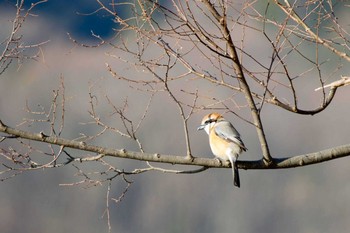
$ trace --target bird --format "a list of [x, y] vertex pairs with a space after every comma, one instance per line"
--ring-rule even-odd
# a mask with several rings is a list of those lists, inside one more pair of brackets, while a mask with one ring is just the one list
[[233, 182], [234, 186], [240, 187], [240, 181], [238, 169], [236, 162], [238, 157], [243, 151], [248, 151], [242, 140], [239, 133], [230, 122], [225, 119], [221, 114], [217, 113], [211, 113], [204, 116], [200, 126], [196, 130], [205, 130], [209, 137], [209, 142], [211, 150], [215, 157], [219, 159], [220, 162], [230, 160], [233, 176]]

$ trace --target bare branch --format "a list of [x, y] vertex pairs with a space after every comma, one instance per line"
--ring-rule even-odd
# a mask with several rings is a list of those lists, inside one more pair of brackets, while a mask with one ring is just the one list
[[[217, 168], [226, 168], [230, 167], [230, 162], [222, 163], [215, 159], [211, 159], [194, 157], [193, 160], [188, 160], [186, 156], [165, 155], [144, 153], [140, 152], [128, 151], [124, 149], [118, 150], [91, 145], [85, 143], [52, 136], [47, 136], [41, 133], [32, 133], [12, 128], [7, 126], [0, 121], [0, 132], [26, 139], [45, 143], [58, 145], [62, 147], [82, 150], [100, 154], [98, 159], [102, 156], [107, 156], [138, 160], [152, 162], [166, 163], [182, 165], [192, 165], [204, 167], [194, 172], [205, 171], [208, 167]], [[310, 165], [348, 156], [350, 155], [350, 145], [344, 145], [338, 147], [318, 152], [286, 158], [273, 159], [272, 163], [266, 164], [264, 160], [250, 161], [238, 161], [238, 167], [245, 169], [264, 169], [287, 168]], [[194, 173], [192, 172], [176, 172], [179, 173]], [[152, 168], [152, 170], [161, 170]]]
[[22, 28], [25, 22], [30, 16], [35, 16], [31, 13], [34, 8], [43, 3], [47, 2], [47, 0], [43, 0], [32, 3], [28, 9], [25, 9], [24, 6], [25, 1], [21, 0], [22, 1], [17, 1], [16, 8], [16, 12], [14, 17], [12, 21], [11, 30], [10, 34], [4, 40], [0, 42], [1, 47], [0, 58], [0, 76], [9, 68], [13, 61], [17, 61], [19, 68], [24, 61], [29, 59], [33, 60], [37, 60], [42, 52], [41, 47], [50, 41], [44, 41], [39, 43], [27, 44], [25, 42], [23, 36]]
[[279, 1], [275, 0], [275, 3], [292, 19], [298, 24], [302, 26], [304, 28], [305, 32], [309, 34], [311, 38], [315, 40], [318, 43], [322, 45], [340, 57], [350, 62], [350, 56], [345, 53], [340, 51], [333, 46], [325, 40], [321, 38], [318, 34], [314, 33], [312, 29], [305, 23], [303, 19], [300, 18], [298, 14], [297, 14], [288, 0], [284, 0], [285, 5], [281, 4]]
[[345, 86], [350, 84], [350, 77], [344, 76], [339, 80], [335, 81], [329, 84], [322, 87], [316, 88], [315, 91], [322, 90], [322, 89], [330, 87], [332, 89], [339, 88], [337, 87]]

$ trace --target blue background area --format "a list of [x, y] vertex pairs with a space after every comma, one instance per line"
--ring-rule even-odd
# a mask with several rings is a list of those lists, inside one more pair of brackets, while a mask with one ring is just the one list
[[[36, 14], [40, 17], [50, 20], [54, 27], [55, 28], [71, 33], [76, 39], [87, 40], [92, 40], [91, 30], [97, 35], [107, 38], [113, 36], [114, 30], [119, 26], [114, 21], [113, 17], [107, 12], [102, 10], [98, 12], [94, 12], [101, 7], [95, 0], [50, 0], [41, 4], [40, 4], [35, 7], [32, 13]], [[5, 8], [9, 10], [15, 10], [16, 0], [0, 0], [0, 7], [4, 9]], [[25, 3], [25, 8], [28, 9], [32, 3], [38, 2], [38, 0], [27, 0]], [[109, 1], [104, 0], [103, 2], [108, 6]], [[126, 12], [118, 12], [118, 14], [122, 16]]]

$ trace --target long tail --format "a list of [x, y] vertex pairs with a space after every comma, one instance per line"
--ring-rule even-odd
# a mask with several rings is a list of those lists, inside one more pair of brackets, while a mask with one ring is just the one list
[[233, 182], [235, 186], [237, 186], [239, 189], [240, 185], [240, 180], [238, 167], [237, 166], [235, 161], [233, 164], [233, 176], [234, 182]]
[[240, 183], [239, 172], [238, 168], [236, 164], [236, 158], [232, 156], [229, 156], [230, 161], [231, 163], [233, 178], [233, 182], [234, 186], [238, 187], [238, 188], [240, 187]]

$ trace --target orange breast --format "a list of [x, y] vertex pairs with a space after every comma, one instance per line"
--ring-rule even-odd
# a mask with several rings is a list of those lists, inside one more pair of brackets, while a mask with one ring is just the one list
[[236, 144], [232, 142], [222, 138], [217, 135], [216, 134], [214, 130], [210, 130], [209, 137], [209, 141], [211, 149], [214, 155], [222, 160], [229, 160], [228, 156], [233, 156], [237, 158], [238, 156], [241, 152], [241, 148]]

